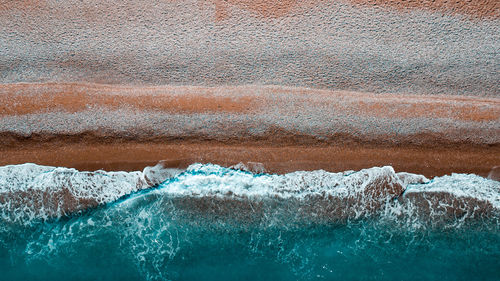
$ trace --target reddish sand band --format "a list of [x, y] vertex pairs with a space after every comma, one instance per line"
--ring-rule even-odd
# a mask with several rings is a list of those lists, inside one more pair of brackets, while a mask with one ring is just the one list
[[[98, 107], [112, 110], [124, 107], [140, 110], [145, 110], [190, 113], [207, 111], [212, 112], [242, 112], [250, 107], [252, 101], [249, 97], [240, 97], [234, 98], [228, 95], [222, 97], [213, 94], [214, 89], [197, 87], [190, 88], [186, 87], [133, 87], [67, 83], [48, 83], [46, 84], [22, 84], [0, 85], [0, 115], [17, 115], [58, 111], [73, 112], [79, 112], [87, 110], [91, 107]], [[182, 96], [178, 94], [186, 92]]]
[[[374, 116], [392, 118], [400, 117], [409, 118], [421, 117], [436, 118], [447, 118], [465, 121], [500, 121], [500, 99], [462, 96], [432, 96], [393, 94], [379, 94], [299, 88], [272, 86], [268, 87], [242, 86], [211, 87], [167, 86], [149, 87], [75, 83], [20, 83], [0, 85], [0, 116], [29, 114], [59, 111], [70, 112], [80, 112], [93, 108], [104, 108], [112, 111], [121, 108], [179, 113], [226, 112], [240, 113], [262, 111], [269, 103], [279, 103], [277, 95], [282, 94], [296, 97], [301, 106], [319, 106], [328, 101], [331, 109], [361, 116]], [[268, 95], [254, 95], [256, 91], [264, 92]]]
[[[452, 1], [442, 0], [412, 0], [408, 1], [402, 0], [397, 1], [385, 0], [346, 0], [344, 2], [367, 6], [389, 7], [399, 10], [414, 9], [420, 9], [448, 13], [461, 14], [473, 18], [499, 18], [500, 14], [500, 5], [498, 1], [494, 0], [456, 0]], [[319, 4], [319, 3], [328, 1], [316, 0], [282, 0], [278, 1], [258, 0], [206, 0], [205, 3], [215, 5], [216, 10], [215, 19], [219, 21], [225, 19], [230, 16], [229, 8], [235, 6], [252, 12], [260, 16], [274, 18], [284, 16], [301, 8]], [[46, 4], [44, 0], [19, 0], [15, 1], [5, 1], [0, 4], [0, 11], [5, 10], [13, 10], [38, 9], [43, 8]], [[92, 5], [84, 5], [80, 8], [87, 10], [86, 14], [90, 17], [96, 17], [99, 11], [97, 7], [92, 7]], [[175, 0], [167, 0], [171, 2], [175, 2]]]

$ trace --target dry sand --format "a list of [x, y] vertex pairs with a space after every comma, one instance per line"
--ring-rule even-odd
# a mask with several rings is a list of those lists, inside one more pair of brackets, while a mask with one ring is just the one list
[[279, 85], [377, 93], [431, 94], [481, 96], [500, 96], [498, 57], [500, 27], [499, 0], [426, 0], [404, 1], [374, 0], [299, 0], [275, 1], [253, 0], [212, 0], [208, 1], [188, 0], [129, 0], [111, 1], [97, 0], [33, 1], [0, 1], [0, 83], [33, 82], [66, 82], [81, 81], [125, 85], [196, 85], [200, 86], [253, 85]]

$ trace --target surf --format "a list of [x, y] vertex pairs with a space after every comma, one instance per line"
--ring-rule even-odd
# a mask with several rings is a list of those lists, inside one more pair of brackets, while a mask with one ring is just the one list
[[[78, 171], [74, 169], [26, 164], [0, 167], [0, 268], [8, 280], [24, 279], [43, 280], [55, 278], [61, 274], [75, 280], [101, 279], [185, 280], [201, 278], [208, 280], [231, 280], [260, 276], [262, 280], [317, 280], [341, 278], [348, 280], [373, 279], [407, 279], [406, 271], [413, 272], [412, 278], [433, 278], [441, 275], [445, 281], [481, 274], [486, 281], [496, 275], [500, 240], [500, 182], [469, 174], [455, 174], [429, 179], [420, 175], [395, 171], [389, 166], [334, 173], [321, 170], [295, 172], [281, 175], [265, 173], [262, 169], [252, 172], [243, 164], [230, 167], [196, 163], [183, 170], [166, 168], [161, 165], [134, 172]], [[458, 271], [445, 275], [434, 264], [439, 261], [444, 267], [470, 268], [473, 262], [476, 266], [463, 275]], [[348, 271], [355, 266], [361, 270], [355, 274]], [[423, 273], [417, 267], [430, 269]]]

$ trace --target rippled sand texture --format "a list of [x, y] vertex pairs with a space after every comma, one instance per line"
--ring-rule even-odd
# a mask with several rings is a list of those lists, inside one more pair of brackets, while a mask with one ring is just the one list
[[374, 0], [334, 1], [274, 1], [252, 0], [206, 1], [101, 1], [3, 1], [0, 5], [0, 82], [82, 81], [105, 83], [146, 84], [219, 85], [266, 84], [328, 88], [338, 90], [422, 94], [454, 94], [480, 96], [498, 96], [500, 75], [498, 70], [500, 41], [499, 4], [495, 0], [451, 1], [396, 1]]

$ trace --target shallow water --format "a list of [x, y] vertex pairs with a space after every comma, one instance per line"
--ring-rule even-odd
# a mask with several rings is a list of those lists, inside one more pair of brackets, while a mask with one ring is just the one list
[[194, 164], [184, 171], [176, 173], [157, 187], [147, 189], [145, 172], [122, 173], [84, 173], [71, 169], [26, 165], [0, 167], [0, 270], [3, 280], [433, 280], [496, 280], [500, 273], [500, 183], [472, 175], [455, 174], [428, 180], [421, 176], [395, 172], [391, 167], [373, 168], [356, 172], [330, 173], [322, 171], [298, 172], [285, 175], [254, 174], [213, 165]]

